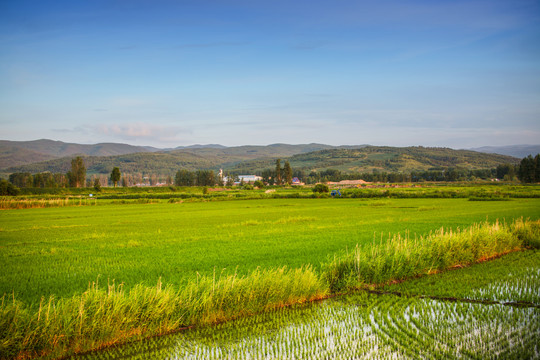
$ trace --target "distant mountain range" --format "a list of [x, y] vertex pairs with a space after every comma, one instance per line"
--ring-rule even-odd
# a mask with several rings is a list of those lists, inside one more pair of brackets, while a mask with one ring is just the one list
[[[472, 150], [457, 150], [446, 148], [408, 147], [403, 148], [365, 145], [347, 146], [334, 146], [322, 144], [302, 144], [298, 145], [278, 144], [263, 146], [249, 146], [227, 147], [218, 144], [196, 145], [166, 149], [111, 143], [88, 145], [61, 142], [43, 139], [34, 141], [21, 142], [11, 141], [0, 141], [0, 172], [4, 175], [14, 172], [26, 172], [35, 173], [47, 171], [64, 173], [70, 170], [71, 159], [78, 155], [83, 156], [88, 170], [88, 174], [108, 174], [116, 165], [125, 173], [136, 173], [173, 174], [180, 169], [196, 170], [201, 169], [221, 169], [245, 173], [256, 173], [266, 169], [273, 169], [277, 158], [289, 161], [294, 169], [302, 170], [307, 172], [315, 170], [337, 169], [345, 173], [378, 171], [397, 172], [405, 172], [447, 168], [488, 169], [507, 163], [517, 164], [522, 156], [515, 157], [493, 153], [479, 152], [480, 148]], [[492, 147], [486, 149], [494, 152], [514, 151], [521, 146], [496, 148]], [[533, 145], [526, 149], [535, 149]]]
[[76, 155], [105, 156], [121, 155], [133, 153], [158, 151], [159, 149], [150, 147], [134, 146], [125, 144], [113, 143], [102, 143], [91, 145], [67, 143], [45, 139], [31, 141], [14, 141], [0, 140], [0, 169], [39, 162], [52, 159]]
[[540, 145], [512, 145], [510, 146], [486, 146], [477, 148], [473, 148], [469, 150], [487, 153], [493, 153], [507, 155], [519, 158], [523, 158], [529, 155], [535, 156], [535, 155], [540, 153]]

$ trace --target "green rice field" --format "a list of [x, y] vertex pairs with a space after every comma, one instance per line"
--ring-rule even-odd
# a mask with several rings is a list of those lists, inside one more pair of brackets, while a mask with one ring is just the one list
[[[90, 353], [76, 358], [88, 360], [112, 359], [345, 359], [540, 359], [540, 311], [538, 300], [540, 289], [540, 250], [509, 254], [492, 262], [487, 262], [416, 280], [416, 296], [388, 294], [375, 295], [361, 292], [309, 305], [279, 310], [214, 326], [184, 331], [178, 334], [146, 340], [100, 352]], [[470, 302], [468, 298], [457, 297], [450, 301], [418, 296], [433, 294], [433, 288], [452, 289], [460, 295], [480, 294], [477, 299], [503, 299], [516, 303], [525, 299], [517, 292], [509, 293], [506, 289], [509, 276], [515, 284], [525, 284], [524, 292], [536, 294], [534, 302], [516, 306]], [[517, 269], [511, 274], [496, 270], [506, 268]], [[432, 285], [425, 292], [421, 292], [422, 284]], [[406, 290], [408, 281], [399, 285]], [[480, 274], [489, 274], [484, 280]], [[480, 277], [476, 282], [468, 281]]]
[[154, 286], [160, 278], [163, 283], [180, 286], [196, 276], [238, 272], [244, 275], [257, 268], [272, 268], [284, 266], [295, 268], [310, 264], [316, 269], [334, 253], [361, 244], [386, 241], [388, 234], [408, 232], [411, 237], [423, 235], [441, 228], [463, 228], [475, 222], [498, 219], [510, 222], [517, 217], [540, 219], [540, 199], [514, 199], [502, 202], [497, 201], [473, 202], [466, 199], [270, 199], [222, 202], [196, 203], [166, 203], [90, 206], [0, 211], [0, 257], [3, 269], [0, 279], [0, 294], [7, 294], [34, 306], [45, 296], [65, 297], [85, 291], [91, 282], [124, 284], [128, 288], [140, 283]]
[[[307, 358], [315, 352], [323, 358], [495, 358], [502, 353], [518, 358], [537, 358], [538, 316], [539, 271], [537, 250], [521, 250], [540, 247], [540, 199], [523, 197], [492, 201], [471, 201], [467, 198], [277, 198], [225, 201], [171, 202], [163, 199], [99, 200], [77, 206], [71, 202], [55, 207], [0, 210], [0, 257], [3, 269], [0, 275], [0, 354], [2, 359], [58, 358], [79, 353], [98, 358], [138, 357], [163, 359], [168, 358]], [[173, 332], [188, 326], [196, 327], [178, 336], [152, 337], [151, 342], [140, 341], [146, 337]], [[300, 305], [352, 290], [354, 295], [336, 297], [310, 306]], [[491, 340], [480, 334], [496, 326], [500, 334], [488, 348]], [[451, 271], [447, 271], [502, 255], [499, 259]], [[92, 353], [86, 351], [114, 345], [109, 351]], [[134, 347], [117, 346], [135, 340]], [[461, 319], [460, 327], [448, 325]]]

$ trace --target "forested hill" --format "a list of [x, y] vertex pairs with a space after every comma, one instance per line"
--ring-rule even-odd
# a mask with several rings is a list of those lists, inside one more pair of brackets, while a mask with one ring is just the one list
[[[293, 169], [306, 171], [332, 169], [336, 169], [344, 173], [381, 171], [392, 172], [405, 172], [451, 168], [466, 169], [491, 169], [503, 164], [517, 164], [519, 159], [509, 156], [443, 148], [407, 147], [403, 148], [391, 147], [366, 146], [333, 148], [328, 145], [326, 149], [306, 152], [319, 144], [302, 145], [303, 154], [297, 145], [279, 145], [227, 148], [204, 148], [177, 150], [165, 152], [139, 153], [114, 156], [85, 156], [84, 160], [89, 174], [109, 174], [113, 167], [119, 167], [123, 173], [136, 173], [172, 175], [181, 169], [195, 170], [199, 169], [228, 170], [237, 173], [260, 173], [266, 169], [273, 169], [277, 158], [289, 161]], [[4, 173], [19, 172], [35, 173], [49, 171], [55, 173], [64, 173], [70, 170], [71, 156], [39, 163], [5, 169]]]
[[102, 156], [108, 156], [157, 151], [158, 149], [150, 147], [135, 146], [126, 144], [114, 143], [85, 144], [69, 143], [45, 139], [30, 141], [14, 141], [0, 140], [0, 169], [34, 163], [46, 160], [77, 155]]
[[[401, 148], [397, 147], [366, 146], [358, 148], [346, 148], [330, 149], [295, 155], [287, 159], [293, 168], [306, 171], [321, 171], [329, 168], [339, 170], [344, 173], [382, 171], [391, 172], [401, 172], [408, 173], [412, 171], [437, 170], [448, 168], [471, 169], [491, 169], [503, 164], [517, 164], [519, 159], [504, 155], [483, 153], [465, 150], [457, 150], [446, 148], [408, 147]], [[273, 160], [269, 159], [256, 160], [234, 165], [231, 169], [246, 173], [258, 172], [264, 169], [273, 167]]]
[[[298, 145], [280, 144], [274, 144], [266, 146], [249, 146], [227, 147], [215, 144], [205, 145], [195, 145], [170, 149], [161, 149], [113, 143], [103, 143], [90, 145], [70, 143], [43, 139], [34, 141], [10, 141], [0, 140], [0, 169], [19, 170], [34, 172], [34, 170], [49, 171], [64, 169], [67, 165], [64, 157], [85, 156], [101, 157], [101, 159], [87, 160], [93, 163], [103, 163], [105, 167], [110, 162], [116, 161], [108, 157], [122, 155], [129, 155], [119, 158], [121, 162], [131, 163], [134, 167], [140, 161], [141, 171], [150, 166], [149, 161], [158, 161], [153, 169], [163, 169], [176, 167], [180, 163], [190, 164], [194, 156], [193, 168], [198, 168], [226, 163], [235, 163], [247, 160], [270, 157], [287, 157], [297, 154], [336, 147], [322, 144], [302, 144]], [[134, 154], [150, 152], [166, 154], [153, 156], [149, 154], [141, 157]], [[45, 164], [39, 163], [52, 159], [59, 159]], [[202, 161], [198, 165], [196, 161]]]

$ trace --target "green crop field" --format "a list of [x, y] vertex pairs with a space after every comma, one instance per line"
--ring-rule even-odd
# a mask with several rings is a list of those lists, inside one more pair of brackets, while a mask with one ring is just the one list
[[[537, 321], [538, 273], [524, 265], [537, 262], [533, 249], [530, 256], [514, 262], [514, 276], [504, 276], [504, 268], [494, 261], [491, 270], [495, 282], [470, 288], [460, 286], [468, 277], [443, 279], [431, 287], [422, 284], [432, 276], [410, 281], [414, 278], [521, 250], [540, 247], [540, 202], [535, 189], [498, 187], [474, 188], [442, 188], [344, 190], [342, 199], [290, 189], [270, 193], [243, 191], [216, 194], [165, 192], [122, 193], [123, 189], [102, 194], [96, 199], [77, 194], [5, 199], [0, 214], [0, 297], [0, 358], [37, 358], [51, 359], [170, 332], [186, 326], [203, 326], [265, 312], [279, 319], [285, 313], [270, 311], [358, 289], [406, 295], [402, 300], [393, 295], [362, 295], [360, 300], [373, 311], [355, 314], [356, 309], [342, 304], [328, 305], [322, 319], [283, 336], [311, 337], [316, 342], [279, 343], [264, 336], [252, 344], [250, 339], [241, 342], [248, 348], [233, 348], [229, 354], [265, 354], [298, 358], [336, 343], [336, 349], [352, 356], [404, 357], [457, 356], [447, 338], [465, 342], [466, 355], [473, 358], [496, 355], [482, 347], [489, 337], [467, 338], [467, 333], [490, 324], [504, 325], [506, 340], [495, 339], [510, 354], [539, 354], [530, 344], [536, 342], [536, 335], [525, 337], [524, 322]], [[214, 344], [182, 346], [182, 356], [197, 358], [219, 357], [224, 348]], [[433, 348], [426, 345], [432, 333], [440, 333], [457, 316], [473, 309], [463, 326], [451, 330]], [[530, 308], [509, 313], [503, 308], [482, 308], [485, 303], [498, 305], [500, 298], [523, 303]], [[322, 320], [336, 327], [342, 343], [311, 328], [320, 326]], [[484, 303], [450, 306], [443, 298], [459, 296]], [[415, 314], [424, 314], [417, 324], [407, 322]], [[394, 288], [384, 288], [385, 284], [408, 279]], [[417, 336], [419, 340], [407, 348], [408, 339]], [[367, 342], [352, 341], [362, 333]], [[439, 316], [431, 324], [428, 314]], [[420, 327], [425, 335], [413, 335]], [[524, 339], [520, 345], [513, 344], [517, 338]], [[409, 295], [429, 296], [419, 300]], [[373, 345], [381, 351], [374, 354]]]
[[163, 283], [182, 284], [198, 275], [220, 275], [224, 268], [229, 273], [245, 274], [257, 268], [273, 268], [283, 266], [295, 268], [310, 264], [317, 268], [330, 255], [347, 248], [351, 249], [357, 244], [385, 241], [389, 234], [409, 232], [410, 236], [426, 234], [441, 227], [450, 228], [465, 227], [474, 222], [499, 219], [509, 221], [520, 217], [540, 219], [540, 199], [513, 199], [509, 201], [470, 202], [465, 199], [388, 199], [374, 200], [352, 199], [270, 199], [258, 200], [199, 203], [166, 203], [88, 206], [0, 211], [0, 257], [4, 268], [0, 277], [0, 294], [7, 293], [29, 304], [38, 304], [42, 296], [66, 297], [87, 290], [89, 282], [98, 281], [104, 285], [108, 282], [125, 283], [128, 288], [139, 283], [154, 285], [160, 277]]

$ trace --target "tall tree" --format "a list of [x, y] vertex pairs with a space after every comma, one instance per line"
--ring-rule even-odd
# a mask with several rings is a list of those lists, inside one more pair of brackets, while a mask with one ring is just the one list
[[292, 184], [292, 176], [293, 172], [290, 163], [287, 161], [285, 161], [284, 168], [284, 179], [287, 184], [290, 185]]
[[121, 174], [119, 169], [118, 167], [114, 167], [111, 173], [110, 178], [114, 185], [114, 187], [116, 187], [121, 178]]
[[9, 182], [3, 179], [0, 179], [0, 194], [1, 196], [12, 195], [18, 195], [20, 189]]
[[261, 172], [262, 181], [266, 184], [271, 184], [272, 172], [272, 170], [270, 169], [266, 169]]
[[33, 176], [29, 173], [13, 173], [9, 175], [9, 182], [16, 186], [17, 187], [21, 188], [32, 187], [33, 185]]
[[531, 183], [535, 181], [535, 161], [532, 156], [533, 155], [529, 155], [529, 156], [522, 159], [519, 166], [518, 177], [521, 182], [527, 183]]
[[193, 186], [194, 184], [195, 178], [195, 174], [185, 169], [184, 169], [177, 171], [175, 178], [175, 185], [178, 186]]
[[216, 182], [215, 175], [213, 170], [197, 170], [196, 175], [196, 179], [198, 187], [199, 186], [214, 186]]
[[86, 168], [83, 159], [79, 156], [75, 157], [77, 158], [72, 159], [71, 164], [71, 171], [67, 173], [71, 187], [84, 187], [86, 184]]
[[281, 159], [277, 159], [276, 162], [276, 171], [275, 184], [277, 185], [281, 185], [282, 183], [281, 168], [281, 164], [280, 166]]
[[97, 192], [101, 191], [101, 184], [99, 178], [95, 178], [93, 182], [94, 190]]
[[534, 159], [535, 165], [535, 177], [534, 181], [536, 182], [540, 182], [540, 154], [537, 154]]
[[499, 179], [505, 179], [505, 178], [508, 174], [510, 178], [514, 176], [514, 166], [511, 164], [501, 164], [496, 167], [496, 177]]

